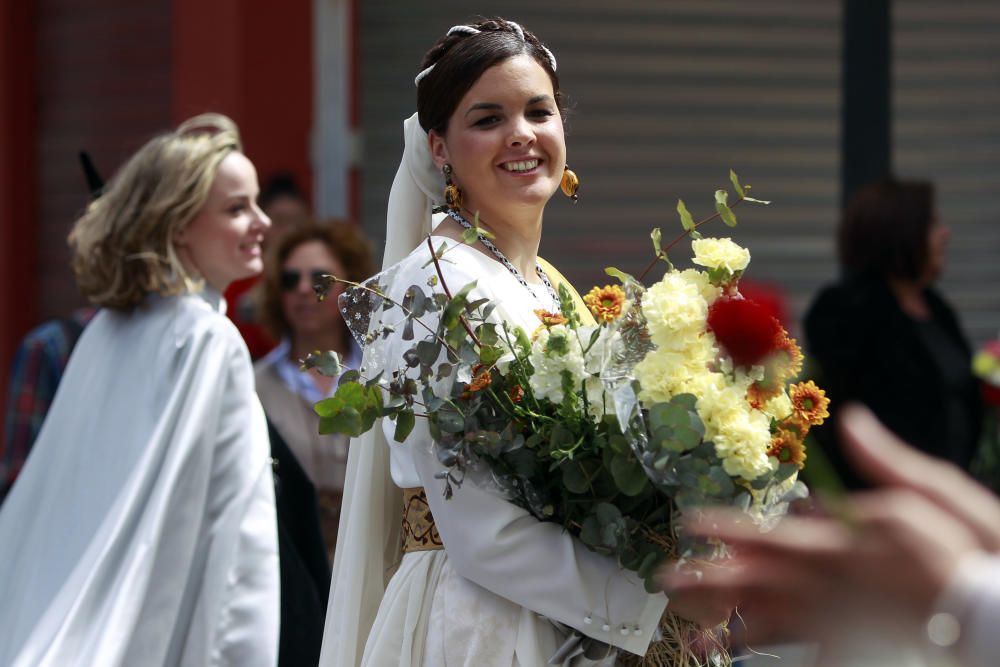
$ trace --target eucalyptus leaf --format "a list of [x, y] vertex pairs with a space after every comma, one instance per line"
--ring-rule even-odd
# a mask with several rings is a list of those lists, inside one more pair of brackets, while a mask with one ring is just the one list
[[357, 383], [360, 379], [360, 373], [357, 369], [348, 370], [341, 375], [337, 385], [342, 385], [348, 383]]
[[577, 461], [567, 460], [561, 467], [563, 485], [572, 493], [581, 494], [587, 493], [591, 487], [591, 478], [590, 473], [585, 467], [583, 462]]
[[734, 227], [738, 224], [735, 215], [727, 204], [728, 194], [725, 190], [717, 190], [715, 195], [716, 203], [716, 209], [724, 223], [730, 227]]
[[404, 442], [413, 429], [415, 424], [415, 416], [412, 410], [400, 411], [396, 418], [396, 424], [394, 434], [394, 440], [397, 442]]
[[686, 451], [691, 450], [698, 446], [702, 440], [702, 434], [687, 426], [681, 426], [674, 429], [674, 438], [681, 446], [681, 451]]
[[319, 374], [329, 377], [337, 377], [342, 371], [341, 358], [338, 352], [330, 350], [320, 352], [319, 350], [309, 353], [306, 358], [302, 361], [301, 370], [315, 369]]
[[362, 427], [362, 417], [360, 411], [351, 406], [346, 406], [336, 414], [326, 417], [322, 417], [320, 421], [320, 434], [340, 433], [352, 437], [357, 437], [363, 432]]
[[314, 404], [313, 409], [316, 414], [321, 417], [329, 417], [334, 415], [342, 409], [344, 402], [333, 397], [329, 397]]
[[462, 231], [461, 238], [463, 243], [467, 245], [473, 245], [477, 242], [479, 238], [479, 234], [476, 228], [468, 228]]
[[440, 354], [441, 344], [438, 340], [420, 340], [417, 344], [414, 350], [419, 363], [425, 366], [432, 366]]
[[744, 489], [737, 493], [732, 502], [733, 506], [743, 512], [748, 512], [752, 503], [752, 495]]
[[620, 510], [613, 504], [606, 502], [601, 502], [596, 505], [594, 509], [595, 514], [603, 526], [611, 523], [615, 523], [621, 520], [622, 516]]
[[[404, 363], [410, 368], [415, 368], [420, 365], [420, 358], [417, 350], [412, 348], [405, 351], [402, 356]], [[424, 340], [419, 342], [425, 342]]]
[[484, 323], [475, 328], [475, 332], [480, 341], [484, 345], [496, 345], [499, 341], [499, 337], [496, 331], [496, 325], [492, 323]]
[[683, 229], [690, 232], [695, 229], [696, 224], [682, 199], [678, 199], [677, 209]]
[[694, 394], [686, 393], [678, 394], [672, 397], [670, 401], [671, 404], [679, 405], [690, 411], [696, 410], [697, 398]]
[[662, 233], [659, 227], [652, 229], [650, 236], [652, 241], [654, 253], [656, 256], [660, 256], [663, 252], [662, 245]]
[[624, 284], [637, 282], [633, 276], [614, 267], [606, 267], [604, 271], [606, 275], [610, 276], [617, 279]]
[[730, 180], [738, 196], [742, 199], [745, 195], [745, 190], [739, 181], [737, 175], [734, 170], [730, 169], [729, 176], [730, 176]]
[[713, 466], [709, 472], [709, 478], [713, 480], [719, 487], [716, 495], [723, 497], [730, 497], [736, 492], [736, 488], [730, 476], [726, 473], [722, 467], [718, 466]]
[[648, 479], [644, 470], [634, 458], [619, 455], [614, 457], [611, 462], [610, 471], [618, 488], [627, 496], [636, 496], [643, 492], [648, 484]]
[[782, 482], [790, 478], [798, 472], [799, 468], [797, 464], [791, 463], [781, 463], [775, 476], [775, 482], [778, 483]]
[[434, 413], [434, 420], [442, 431], [450, 433], [460, 433], [464, 431], [465, 423], [465, 416], [453, 409], [443, 408]]
[[508, 454], [505, 457], [513, 467], [516, 474], [523, 478], [531, 478], [538, 474], [539, 463], [537, 458], [532, 450], [526, 448], [514, 449]]
[[473, 313], [484, 306], [490, 302], [490, 299], [486, 298], [482, 298], [466, 303], [465, 309], [468, 314], [472, 314]]
[[662, 555], [655, 552], [649, 552], [643, 559], [637, 570], [637, 575], [642, 578], [645, 579], [652, 576], [655, 572], [656, 567], [662, 559]]
[[596, 550], [602, 547], [602, 527], [599, 521], [593, 516], [589, 516], [584, 521], [581, 528], [580, 537], [584, 544], [591, 548]]
[[497, 346], [491, 346], [485, 345], [480, 348], [479, 355], [480, 362], [488, 366], [491, 366], [497, 362], [504, 354], [504, 350]]

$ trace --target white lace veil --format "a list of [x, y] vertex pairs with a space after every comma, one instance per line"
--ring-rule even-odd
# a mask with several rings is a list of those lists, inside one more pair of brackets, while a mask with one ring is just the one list
[[[369, 432], [351, 441], [321, 657], [319, 667], [352, 667], [359, 664], [387, 583], [400, 559], [402, 494], [390, 477], [389, 447], [380, 424], [376, 424]], [[432, 206], [442, 203], [444, 179], [431, 160], [427, 136], [414, 114], [404, 122], [404, 152], [389, 195], [383, 270], [401, 261], [430, 233], [432, 226]]]

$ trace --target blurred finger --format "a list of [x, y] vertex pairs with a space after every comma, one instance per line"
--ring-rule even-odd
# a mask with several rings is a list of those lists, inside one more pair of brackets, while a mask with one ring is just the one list
[[883, 426], [867, 408], [859, 405], [850, 405], [843, 408], [840, 425], [847, 447], [847, 452], [866, 476], [878, 484], [908, 488], [928, 498], [973, 530], [983, 549], [990, 551], [1000, 551], [1000, 504], [990, 491], [980, 485], [951, 464], [929, 456], [909, 446]]
[[745, 516], [734, 511], [713, 509], [704, 511], [686, 523], [686, 529], [690, 534], [719, 539], [737, 551], [744, 549], [772, 552], [786, 552], [801, 556], [810, 555], [840, 555], [850, 542], [850, 530], [836, 519], [823, 517], [806, 517], [786, 516], [770, 531], [765, 532], [747, 520]]

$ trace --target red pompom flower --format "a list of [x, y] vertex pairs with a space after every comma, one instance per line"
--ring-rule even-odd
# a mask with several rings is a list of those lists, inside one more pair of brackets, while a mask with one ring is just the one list
[[766, 308], [755, 302], [741, 298], [724, 297], [715, 301], [709, 309], [707, 323], [709, 330], [713, 332], [720, 346], [731, 358], [735, 366], [750, 367], [761, 363], [776, 349], [781, 337], [782, 327]]

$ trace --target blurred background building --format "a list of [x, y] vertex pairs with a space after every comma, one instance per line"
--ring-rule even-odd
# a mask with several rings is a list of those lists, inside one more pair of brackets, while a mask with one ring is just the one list
[[[837, 275], [833, 232], [842, 202], [856, 186], [887, 171], [936, 182], [942, 217], [954, 230], [944, 287], [976, 344], [994, 336], [1000, 326], [1000, 43], [1000, 4], [986, 0], [756, 0], [485, 1], [323, 0], [3, 0], [0, 22], [0, 374], [5, 379], [13, 347], [25, 332], [43, 319], [67, 314], [80, 303], [68, 267], [67, 232], [88, 198], [76, 153], [87, 149], [105, 177], [145, 139], [195, 113], [212, 109], [231, 115], [242, 127], [247, 152], [264, 178], [276, 171], [291, 171], [311, 195], [318, 217], [345, 216], [358, 220], [378, 243], [384, 234], [385, 203], [402, 147], [401, 121], [415, 109], [413, 79], [425, 49], [450, 26], [478, 15], [504, 15], [536, 31], [555, 53], [564, 90], [571, 98], [567, 157], [582, 181], [581, 200], [575, 207], [560, 196], [548, 209], [543, 253], [582, 288], [604, 279], [605, 265], [637, 272], [651, 257], [649, 230], [659, 225], [668, 239], [681, 230], [674, 209], [682, 197], [697, 219], [713, 212], [713, 190], [727, 187], [730, 167], [771, 207], [740, 206], [737, 229], [709, 228], [749, 246], [754, 257], [747, 277], [782, 289], [795, 322], [818, 287]], [[680, 263], [689, 252], [683, 244], [673, 254]]]

